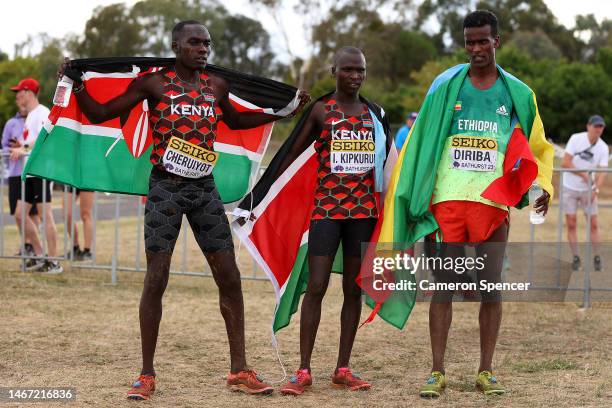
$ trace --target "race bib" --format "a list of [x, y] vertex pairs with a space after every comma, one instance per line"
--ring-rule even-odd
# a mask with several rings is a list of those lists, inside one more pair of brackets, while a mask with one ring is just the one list
[[164, 167], [168, 172], [185, 177], [192, 178], [200, 178], [211, 174], [218, 158], [218, 153], [209, 150], [173, 136], [172, 136], [168, 143], [166, 150], [163, 156], [163, 163]]
[[371, 130], [356, 132], [344, 130], [340, 130], [332, 133], [332, 138], [330, 152], [330, 165], [332, 173], [346, 173], [355, 174], [364, 173], [374, 168], [375, 162], [375, 143], [373, 139]]
[[451, 141], [450, 152], [451, 164], [451, 168], [461, 170], [491, 172], [495, 171], [497, 163], [498, 149], [498, 143], [494, 138], [482, 137], [458, 136], [454, 136]]

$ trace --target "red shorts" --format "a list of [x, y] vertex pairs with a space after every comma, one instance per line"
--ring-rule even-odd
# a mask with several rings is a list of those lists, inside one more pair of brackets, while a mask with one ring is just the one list
[[432, 206], [431, 210], [440, 228], [442, 242], [472, 243], [478, 243], [486, 241], [497, 228], [504, 222], [508, 223], [508, 211], [482, 203], [470, 201], [443, 201]]

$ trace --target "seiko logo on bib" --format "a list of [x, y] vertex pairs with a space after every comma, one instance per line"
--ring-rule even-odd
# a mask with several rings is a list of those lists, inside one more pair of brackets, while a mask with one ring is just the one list
[[486, 172], [495, 171], [497, 162], [498, 144], [495, 139], [482, 137], [454, 136], [451, 141], [450, 150], [451, 168], [460, 170], [475, 171], [484, 171]]
[[211, 174], [218, 158], [218, 153], [209, 150], [173, 136], [169, 139], [169, 143], [163, 156], [163, 162], [164, 166], [167, 171], [184, 177], [193, 178], [200, 178]]

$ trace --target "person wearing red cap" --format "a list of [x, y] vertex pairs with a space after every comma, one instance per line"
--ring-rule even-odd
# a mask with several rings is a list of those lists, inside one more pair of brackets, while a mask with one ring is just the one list
[[[32, 246], [37, 257], [43, 256], [43, 250], [35, 225], [30, 217], [21, 218], [23, 214], [28, 214], [34, 203], [40, 203], [39, 209], [45, 212], [45, 231], [48, 248], [48, 256], [53, 257], [57, 256], [57, 232], [51, 206], [51, 192], [50, 183], [38, 177], [28, 177], [25, 182], [25, 201], [18, 199], [15, 213], [17, 223], [25, 225], [25, 236], [31, 239]], [[16, 93], [16, 105], [25, 107], [27, 113], [22, 138], [11, 141], [10, 160], [19, 160], [26, 156], [34, 144], [42, 127], [50, 112], [48, 108], [38, 102], [38, 95], [40, 88], [38, 81], [32, 78], [24, 78], [15, 86], [11, 87], [12, 91]], [[46, 261], [31, 259], [26, 264], [26, 269], [49, 273], [62, 273], [63, 269], [58, 261]]]

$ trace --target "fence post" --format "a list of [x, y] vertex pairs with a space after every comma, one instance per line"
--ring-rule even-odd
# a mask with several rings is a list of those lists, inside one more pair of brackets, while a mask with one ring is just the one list
[[112, 258], [111, 273], [111, 282], [113, 285], [117, 284], [117, 266], [118, 262], [119, 230], [120, 208], [120, 195], [116, 193], [115, 206], [115, 222], [114, 241], [114, 245]]
[[591, 223], [592, 215], [591, 217], [592, 194], [592, 176], [593, 174], [591, 170], [587, 171], [588, 179], [587, 219], [586, 232], [586, 253], [584, 265], [584, 271], [585, 275], [584, 280], [584, 287], [583, 308], [590, 308], [590, 274], [592, 258], [591, 235], [590, 233], [591, 229]]
[[561, 248], [563, 224], [564, 223], [563, 210], [563, 189], [564, 191], [563, 182], [565, 172], [561, 170], [559, 173], [560, 176], [559, 179], [558, 198], [559, 204], [557, 222], [557, 268], [556, 287], [560, 289], [561, 281], [561, 262], [562, 248]]

